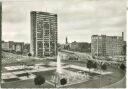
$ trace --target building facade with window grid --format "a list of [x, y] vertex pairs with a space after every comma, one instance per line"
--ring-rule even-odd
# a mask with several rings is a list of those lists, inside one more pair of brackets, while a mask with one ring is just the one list
[[33, 56], [40, 57], [52, 56], [56, 56], [57, 54], [57, 14], [56, 14], [45, 12], [32, 11], [31, 14], [31, 54], [32, 52]]
[[92, 35], [91, 40], [91, 52], [92, 56], [96, 56], [109, 57], [119, 56], [122, 55], [123, 51], [123, 46], [124, 40], [123, 39], [123, 35], [121, 36], [113, 36], [99, 35]]

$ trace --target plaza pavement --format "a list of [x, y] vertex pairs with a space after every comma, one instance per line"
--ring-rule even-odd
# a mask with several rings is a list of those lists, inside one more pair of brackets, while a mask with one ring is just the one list
[[[113, 72], [99, 70], [91, 69], [90, 72], [92, 73], [103, 74], [101, 75], [111, 74]], [[70, 65], [70, 67], [76, 69], [84, 71], [89, 71], [89, 68], [85, 67], [82, 67], [74, 65]]]
[[[18, 81], [20, 80], [13, 82], [15, 83], [11, 82], [2, 83], [2, 86], [7, 87], [11, 86], [10, 87], [12, 86], [13, 87], [18, 87], [22, 88], [25, 87], [29, 88], [29, 87], [33, 88], [36, 87], [33, 83], [33, 78], [27, 78], [27, 76], [25, 80], [25, 76], [23, 80], [23, 77], [21, 81]], [[74, 87], [72, 86], [77, 87], [77, 86], [80, 87], [88, 87], [92, 86], [96, 88], [96, 87], [100, 86], [96, 84], [98, 84], [97, 80], [98, 82], [98, 78], [95, 79], [91, 81], [90, 80], [86, 82], [81, 83], [81, 82], [77, 84], [66, 86], [69, 87]], [[85, 71], [89, 71], [89, 69], [84, 67], [80, 67], [72, 65], [66, 67], [70, 67], [77, 68], [78, 70]], [[46, 85], [45, 83], [44, 87], [48, 87], [46, 88], [50, 87], [54, 87], [54, 84], [49, 83], [51, 82], [46, 81]], [[21, 71], [23, 72], [18, 71], [17, 73], [16, 71], [11, 73], [13, 73], [13, 75], [25, 73], [27, 71]], [[118, 80], [115, 78], [119, 78], [118, 77], [114, 75], [117, 75], [115, 74], [116, 73], [112, 74], [113, 78], [116, 79], [116, 81]], [[41, 68], [43, 69], [39, 71], [40, 73], [40, 71], [44, 71], [43, 70], [45, 71], [49, 71], [47, 67], [47, 70], [45, 70], [44, 69], [44, 67]], [[104, 78], [103, 77], [102, 82], [103, 80], [108, 82], [110, 80], [105, 80], [109, 78]], [[55, 67], [53, 68], [48, 68], [52, 70], [56, 69], [56, 67]], [[36, 70], [32, 71], [35, 72], [39, 72]], [[90, 72], [93, 72], [92, 68]], [[11, 85], [11, 84], [15, 84], [16, 85]], [[56, 64], [52, 63], [50, 64], [54, 64], [54, 65]], [[107, 84], [109, 83], [105, 83], [105, 85]], [[34, 67], [37, 68], [38, 69], [38, 67]], [[108, 75], [107, 75], [108, 77], [110, 76]], [[41, 64], [36, 64], [39, 65]], [[104, 83], [103, 81], [102, 83]], [[91, 82], [91, 86], [90, 84]], [[43, 86], [41, 87], [43, 88]], [[32, 82], [29, 82], [30, 81]], [[34, 85], [31, 85], [32, 84]], [[32, 86], [29, 86], [30, 85]]]
[[[2, 73], [2, 79], [19, 78], [17, 77], [16, 75], [20, 74], [29, 73], [30, 75], [30, 77], [29, 78], [24, 76], [23, 78], [23, 76], [18, 79], [22, 80], [29, 79], [36, 77], [31, 73], [46, 71], [55, 70], [56, 70], [56, 67], [47, 67], [49, 68], [42, 66], [40, 65], [42, 64], [36, 64], [36, 66], [28, 66], [32, 68], [31, 70], [21, 70], [19, 69], [25, 69], [25, 67], [23, 66], [15, 66], [5, 67], [6, 69], [10, 71], [11, 70], [12, 72], [4, 73]], [[89, 69], [85, 67], [82, 67], [74, 65], [65, 65], [67, 66], [62, 66], [62, 69], [67, 68], [72, 68], [77, 69], [81, 71], [88, 71]], [[106, 74], [111, 74], [112, 72], [97, 70], [91, 69], [92, 70], [89, 72], [94, 73], [105, 75]], [[55, 63], [51, 63], [49, 64], [55, 65]], [[13, 71], [12, 70], [19, 70], [21, 71]]]

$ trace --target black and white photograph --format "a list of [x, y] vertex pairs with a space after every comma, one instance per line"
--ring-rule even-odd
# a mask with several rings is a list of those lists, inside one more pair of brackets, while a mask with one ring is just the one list
[[126, 59], [127, 40], [126, 25], [127, 15], [126, 0], [4, 0], [0, 2], [0, 37], [0, 60], [1, 64], [0, 68], [1, 72], [1, 88], [50, 88], [114, 88], [126, 88]]

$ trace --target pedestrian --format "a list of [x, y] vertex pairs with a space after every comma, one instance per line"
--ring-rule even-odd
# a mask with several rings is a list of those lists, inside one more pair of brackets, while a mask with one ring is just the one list
[[27, 74], [27, 78], [29, 78], [29, 73], [25, 73]]

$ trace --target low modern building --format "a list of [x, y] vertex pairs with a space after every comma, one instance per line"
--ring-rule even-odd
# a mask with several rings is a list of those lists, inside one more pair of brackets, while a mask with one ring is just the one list
[[4, 42], [3, 40], [2, 45], [2, 50], [10, 52], [14, 52], [23, 53], [23, 52], [24, 48], [23, 50], [24, 46], [24, 42], [13, 42], [15, 41]]
[[9, 42], [6, 42], [2, 41], [2, 50], [7, 51], [9, 51], [10, 47], [9, 49]]
[[115, 57], [123, 55], [123, 48], [124, 42], [123, 38], [123, 34], [122, 32], [122, 36], [114, 36], [100, 35], [92, 35], [91, 40], [91, 52], [92, 56], [105, 57]]
[[14, 47], [15, 47], [15, 51], [21, 53], [23, 53], [24, 43], [22, 42], [15, 42]]
[[26, 43], [24, 44], [23, 53], [26, 54], [30, 53], [30, 44], [28, 43]]
[[9, 50], [11, 51], [15, 51], [15, 45], [14, 47], [15, 42], [13, 41], [9, 41]]
[[70, 46], [70, 50], [75, 51], [77, 51], [79, 46], [79, 43], [75, 41], [71, 43], [70, 42], [69, 48]]

